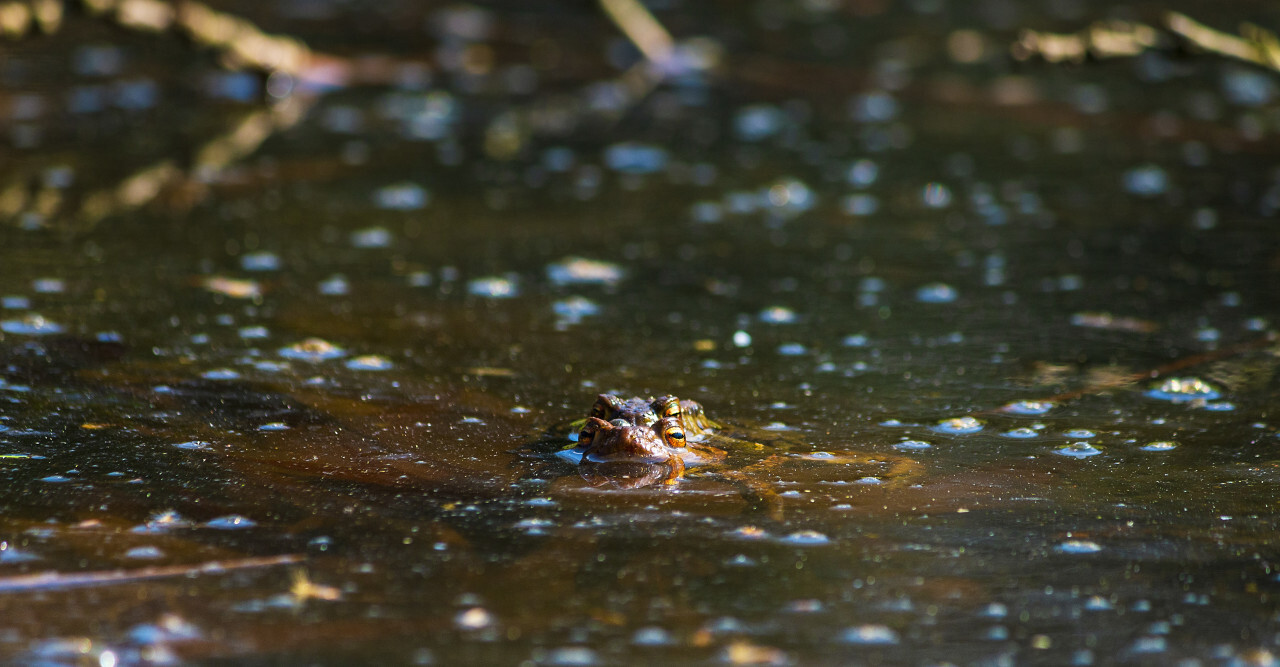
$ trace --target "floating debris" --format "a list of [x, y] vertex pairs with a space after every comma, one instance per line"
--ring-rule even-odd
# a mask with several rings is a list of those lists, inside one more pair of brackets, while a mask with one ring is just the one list
[[286, 358], [311, 362], [318, 362], [342, 357], [346, 355], [346, 351], [335, 345], [317, 337], [312, 337], [278, 350], [279, 355]]
[[568, 257], [547, 266], [546, 272], [548, 279], [555, 285], [560, 286], [584, 284], [615, 285], [625, 277], [625, 272], [619, 265], [608, 262], [588, 259], [580, 257]]
[[40, 315], [32, 313], [17, 319], [0, 320], [0, 331], [18, 335], [31, 335], [35, 336], [59, 334], [66, 330], [63, 326], [47, 319]]

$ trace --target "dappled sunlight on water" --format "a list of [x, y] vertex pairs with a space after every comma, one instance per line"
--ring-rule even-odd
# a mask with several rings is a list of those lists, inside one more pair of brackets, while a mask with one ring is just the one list
[[[384, 56], [330, 57], [306, 75], [236, 73], [171, 35], [136, 33], [74, 11], [52, 35], [8, 41], [0, 119], [11, 155], [0, 178], [0, 661], [48, 664], [162, 664], [222, 660], [412, 664], [1022, 664], [1272, 664], [1278, 635], [1274, 492], [1280, 473], [1274, 418], [1280, 198], [1273, 173], [1275, 76], [1209, 57], [1163, 53], [1070, 68], [1007, 59], [1017, 28], [1044, 20], [1076, 26], [1113, 15], [1101, 5], [757, 3], [749, 11], [689, 4], [653, 8], [679, 38], [655, 82], [633, 69], [643, 58], [596, 6], [531, 10], [506, 3], [373, 9], [271, 2], [221, 7], [335, 53]], [[679, 414], [593, 415], [602, 392], [666, 409], [665, 395], [700, 402], [707, 423], [695, 429], [691, 403]], [[593, 440], [616, 428], [618, 443], [661, 447], [627, 458]]]

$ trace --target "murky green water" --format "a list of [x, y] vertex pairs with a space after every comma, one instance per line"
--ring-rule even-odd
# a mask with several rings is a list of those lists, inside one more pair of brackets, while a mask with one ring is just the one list
[[[370, 84], [301, 92], [273, 107], [256, 103], [262, 81], [230, 74], [174, 36], [133, 34], [75, 13], [57, 35], [6, 43], [1, 70], [4, 129], [0, 297], [0, 657], [20, 663], [109, 665], [216, 661], [339, 664], [1273, 664], [1280, 624], [1277, 607], [1275, 361], [1278, 279], [1277, 76], [1215, 58], [1154, 55], [1077, 67], [1011, 63], [1005, 52], [1020, 26], [1072, 30], [1106, 15], [1151, 20], [1144, 8], [926, 2], [658, 6], [676, 36], [709, 35], [725, 51], [720, 69], [673, 79], [613, 114], [603, 88], [636, 55], [595, 8], [365, 8], [284, 3], [227, 8], [342, 57], [388, 53]], [[723, 466], [696, 468], [675, 484], [632, 489], [586, 474], [554, 453], [570, 443], [547, 432], [586, 415], [598, 393], [692, 398], [739, 436]], [[496, 116], [554, 100], [517, 156], [496, 160], [484, 134]], [[240, 126], [267, 130], [215, 169], [209, 143]], [[1193, 2], [1181, 8], [1223, 29], [1277, 15], [1227, 16]], [[151, 197], [137, 175], [167, 162], [175, 172]]]

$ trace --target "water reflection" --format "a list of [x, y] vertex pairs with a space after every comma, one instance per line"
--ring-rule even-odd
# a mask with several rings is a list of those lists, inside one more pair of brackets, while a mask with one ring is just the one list
[[[314, 59], [302, 73], [259, 61], [262, 76], [231, 72], [162, 36], [95, 32], [93, 18], [71, 14], [50, 38], [10, 43], [3, 122], [15, 156], [0, 180], [0, 307], [0, 594], [17, 610], [0, 630], [0, 655], [17, 662], [213, 660], [584, 664], [719, 660], [732, 663], [1137, 661], [1266, 662], [1276, 581], [1265, 550], [1274, 530], [1274, 279], [1276, 198], [1266, 153], [1267, 74], [1151, 52], [1132, 68], [1028, 66], [1011, 75], [1003, 47], [1041, 10], [1057, 21], [1087, 23], [1090, 8], [846, 7], [818, 2], [726, 13], [714, 7], [654, 8], [675, 34], [635, 49], [594, 6], [515, 16], [502, 7], [411, 7], [398, 14], [266, 3], [246, 16], [316, 37], [316, 48], [386, 57]], [[725, 459], [673, 479], [650, 462], [608, 472], [564, 455], [594, 394], [616, 388], [628, 395], [697, 397], [726, 429]], [[157, 9], [161, 28], [194, 19]], [[103, 619], [87, 630], [67, 608]]]

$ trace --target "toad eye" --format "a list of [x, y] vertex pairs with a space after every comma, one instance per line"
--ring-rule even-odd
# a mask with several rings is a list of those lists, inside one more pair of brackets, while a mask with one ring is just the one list
[[683, 410], [679, 400], [673, 396], [664, 396], [655, 401], [655, 407], [662, 418], [673, 417], [679, 417], [683, 414]]
[[684, 447], [686, 444], [686, 437], [683, 429], [679, 426], [675, 424], [668, 424], [663, 433], [664, 438], [669, 446], [674, 447]]
[[617, 397], [610, 394], [599, 395], [588, 416], [607, 420], [615, 414], [620, 405], [620, 401]]

